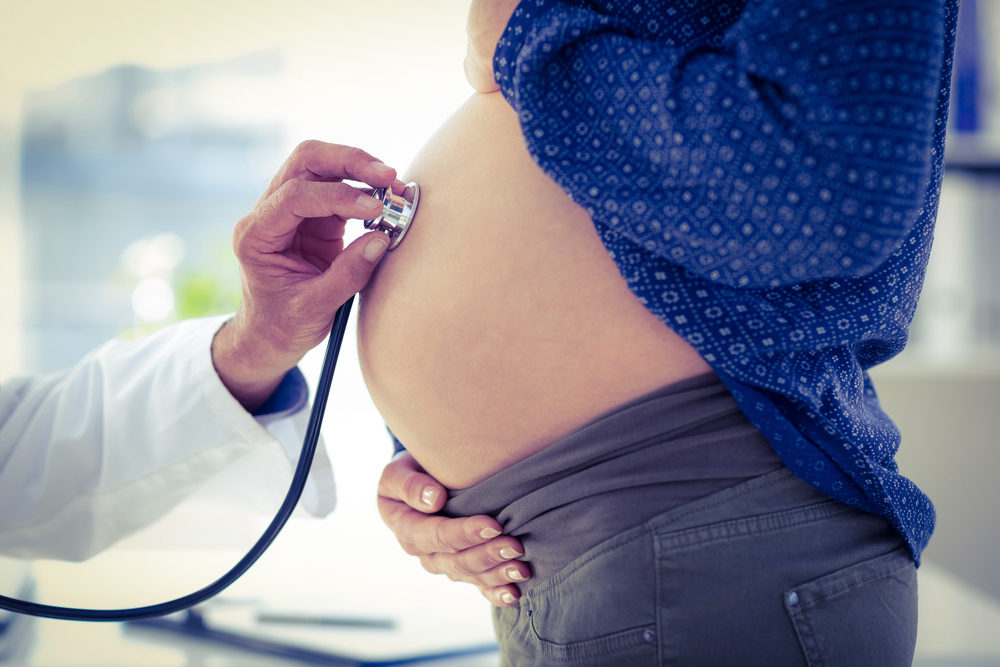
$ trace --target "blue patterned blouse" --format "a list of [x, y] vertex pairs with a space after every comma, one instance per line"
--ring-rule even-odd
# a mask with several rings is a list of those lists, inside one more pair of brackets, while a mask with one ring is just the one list
[[655, 315], [691, 343], [715, 369], [753, 423], [766, 435], [786, 466], [833, 499], [888, 517], [908, 542], [917, 561], [935, 526], [930, 500], [900, 472], [894, 460], [901, 434], [880, 406], [866, 369], [896, 355], [906, 342], [930, 249], [940, 184], [958, 0], [522, 0], [498, 45], [493, 62], [502, 92], [518, 113], [529, 151], [544, 170], [589, 212], [604, 242], [635, 295]]

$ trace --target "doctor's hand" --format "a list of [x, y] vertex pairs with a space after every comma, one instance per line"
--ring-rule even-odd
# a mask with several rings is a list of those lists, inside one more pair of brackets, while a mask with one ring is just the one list
[[501, 535], [501, 526], [490, 516], [450, 518], [434, 514], [443, 508], [447, 498], [447, 490], [431, 476], [427, 475], [409, 453], [404, 452], [385, 467], [378, 485], [378, 508], [382, 518], [407, 553], [418, 557], [424, 568], [433, 574], [444, 574], [453, 580], [475, 584], [489, 601], [497, 606], [515, 606], [520, 593], [514, 582], [524, 581], [532, 575], [527, 563], [515, 559], [524, 553], [522, 545], [516, 538]]
[[213, 362], [223, 383], [245, 408], [252, 411], [268, 398], [289, 370], [330, 332], [336, 309], [366, 285], [388, 246], [388, 238], [380, 232], [365, 234], [344, 248], [345, 223], [350, 218], [371, 219], [379, 214], [383, 205], [363, 191], [343, 182], [345, 178], [377, 187], [403, 188], [394, 170], [360, 149], [308, 140], [299, 145], [283, 165], [249, 215], [238, 222], [233, 233], [233, 247], [240, 264], [243, 302], [238, 312], [217, 334], [212, 347]]

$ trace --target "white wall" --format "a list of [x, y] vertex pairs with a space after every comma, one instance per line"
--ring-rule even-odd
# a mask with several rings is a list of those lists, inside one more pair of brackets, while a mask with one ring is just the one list
[[0, 378], [7, 377], [21, 370], [22, 347], [21, 340], [21, 264], [22, 250], [20, 224], [19, 197], [20, 180], [19, 171], [20, 95], [18, 91], [6, 89], [0, 84], [0, 342]]
[[874, 382], [884, 407], [900, 427], [903, 439], [898, 461], [902, 472], [915, 481], [934, 502], [937, 513], [937, 527], [923, 558], [992, 596], [1000, 603], [1000, 573], [997, 568], [1000, 551], [1000, 384], [1000, 368], [995, 364], [980, 366], [960, 363], [894, 366], [891, 362], [873, 373]]

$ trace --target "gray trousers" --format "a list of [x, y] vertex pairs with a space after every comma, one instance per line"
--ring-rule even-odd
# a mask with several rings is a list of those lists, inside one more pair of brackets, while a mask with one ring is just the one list
[[783, 468], [675, 508], [597, 545], [523, 596], [517, 607], [494, 609], [494, 619], [505, 666], [545, 665], [612, 666], [650, 665], [791, 667], [801, 665], [835, 667], [889, 667], [911, 665], [916, 638], [917, 616], [916, 570], [909, 550], [884, 517], [865, 513], [823, 496]]

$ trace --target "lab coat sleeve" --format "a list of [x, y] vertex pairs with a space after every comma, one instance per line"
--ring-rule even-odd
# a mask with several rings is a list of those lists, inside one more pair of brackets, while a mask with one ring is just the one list
[[[288, 478], [297, 457], [305, 410], [288, 416], [254, 418], [233, 398], [218, 378], [211, 360], [210, 343], [225, 317], [184, 321], [139, 341], [110, 341], [66, 371], [35, 377], [11, 379], [0, 386], [0, 553], [12, 556], [83, 560], [157, 519], [219, 472], [252, 451], [271, 449], [284, 464], [275, 474]], [[325, 454], [320, 451], [309, 490], [315, 514], [332, 510], [332, 477]]]

